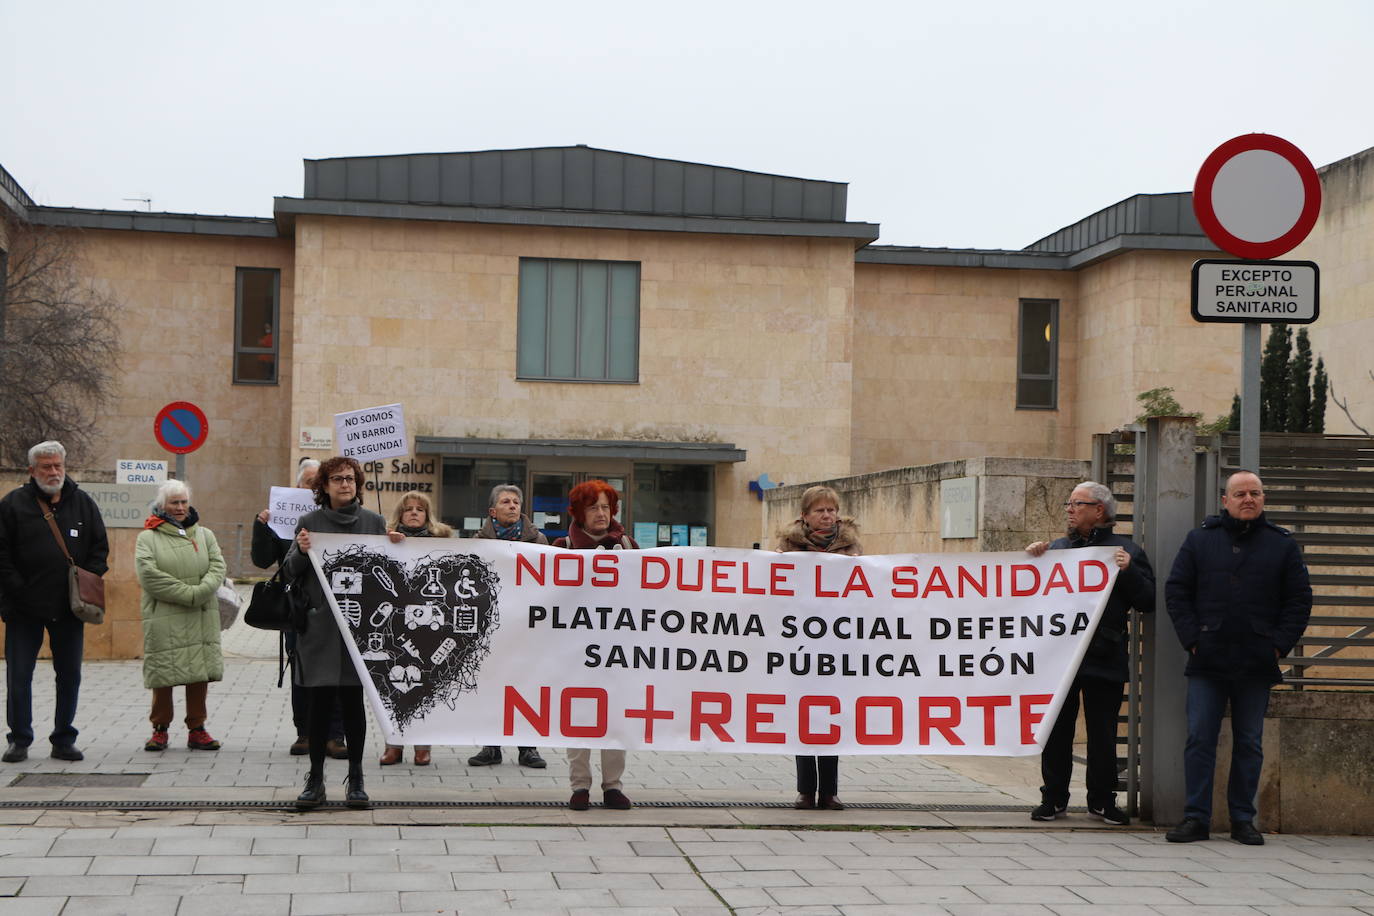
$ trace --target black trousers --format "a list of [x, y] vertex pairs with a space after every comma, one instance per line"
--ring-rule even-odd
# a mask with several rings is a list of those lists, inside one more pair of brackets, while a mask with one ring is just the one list
[[1064, 807], [1069, 803], [1073, 744], [1081, 697], [1087, 743], [1087, 801], [1090, 806], [1099, 806], [1113, 801], [1117, 783], [1117, 728], [1125, 688], [1122, 683], [1079, 675], [1073, 682], [1043, 750], [1041, 761], [1042, 777], [1042, 801]]
[[362, 686], [322, 686], [306, 688], [309, 698], [309, 754], [312, 773], [322, 773], [331, 721], [337, 706], [342, 715], [344, 735], [348, 746], [350, 768], [361, 765], [366, 734], [366, 719]]
[[837, 795], [838, 775], [838, 756], [796, 756], [797, 790], [799, 794], [832, 797]]

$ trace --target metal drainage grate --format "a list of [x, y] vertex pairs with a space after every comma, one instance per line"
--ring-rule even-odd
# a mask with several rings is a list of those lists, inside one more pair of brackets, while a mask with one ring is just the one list
[[134, 788], [142, 787], [149, 774], [60, 773], [44, 773], [31, 772], [20, 774], [8, 784], [12, 787], [38, 788], [63, 787]]
[[[182, 801], [171, 800], [0, 800], [0, 809], [29, 808], [66, 809], [187, 810], [283, 809], [295, 810], [294, 802], [254, 800], [229, 801], [223, 800]], [[373, 799], [370, 809], [460, 809], [565, 808], [566, 801], [385, 801]], [[1025, 811], [1025, 805], [955, 804], [846, 803], [847, 809], [904, 812], [973, 812], [1012, 813]], [[675, 809], [793, 809], [789, 802], [676, 802], [646, 801], [634, 803], [635, 808], [668, 810]], [[50, 777], [65, 775], [69, 781], [81, 778], [75, 774], [24, 774], [29, 776], [46, 778], [43, 782], [25, 780], [23, 785], [112, 785], [108, 783], [53, 782]], [[104, 779], [144, 779], [144, 775], [104, 776]], [[344, 802], [326, 802], [321, 808], [345, 808]], [[101, 774], [86, 774], [85, 778], [98, 777]], [[1071, 809], [1084, 814], [1086, 808]], [[125, 787], [131, 783], [117, 783]]]

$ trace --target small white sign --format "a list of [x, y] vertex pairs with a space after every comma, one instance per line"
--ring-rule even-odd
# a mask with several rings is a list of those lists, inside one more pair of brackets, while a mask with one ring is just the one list
[[941, 537], [946, 539], [961, 538], [973, 538], [977, 536], [977, 478], [973, 477], [942, 480], [940, 489], [941, 507]]
[[1319, 312], [1319, 267], [1312, 261], [1242, 261], [1205, 259], [1195, 262], [1193, 269], [1193, 318], [1201, 322], [1311, 323], [1317, 319]]
[[338, 454], [364, 461], [409, 455], [409, 451], [402, 406], [398, 403], [335, 414], [334, 440], [337, 445]]
[[302, 427], [299, 431], [298, 447], [302, 449], [328, 450], [333, 448], [333, 430], [328, 427]]
[[92, 498], [100, 511], [103, 523], [108, 528], [141, 528], [149, 515], [152, 502], [156, 496], [157, 487], [150, 484], [106, 484], [82, 483], [79, 488]]
[[119, 484], [144, 485], [159, 485], [167, 481], [168, 464], [166, 460], [138, 459], [119, 459], [116, 464], [115, 482]]
[[276, 535], [284, 539], [293, 539], [299, 518], [303, 515], [317, 508], [312, 490], [301, 488], [270, 487], [268, 507], [270, 515], [268, 525]]

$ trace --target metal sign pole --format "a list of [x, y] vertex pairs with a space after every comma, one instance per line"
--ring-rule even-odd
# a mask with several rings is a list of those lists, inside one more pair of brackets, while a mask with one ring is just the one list
[[1260, 472], [1260, 447], [1261, 329], [1261, 322], [1248, 321], [1243, 324], [1240, 458], [1239, 466], [1256, 474]]
[[176, 455], [176, 463], [175, 465], [176, 479], [184, 483], [186, 479], [186, 456], [183, 452]]

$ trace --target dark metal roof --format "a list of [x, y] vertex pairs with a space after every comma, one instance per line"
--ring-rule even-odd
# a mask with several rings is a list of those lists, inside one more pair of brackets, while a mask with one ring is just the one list
[[579, 146], [522, 149], [336, 158], [305, 161], [305, 198], [505, 209], [564, 210], [716, 218], [813, 222], [845, 222], [847, 183], [803, 179]]
[[887, 246], [868, 246], [856, 252], [856, 262], [867, 263], [977, 268], [1059, 270], [1074, 270], [1130, 250], [1148, 250], [1214, 252], [1220, 250], [1207, 238], [1193, 214], [1190, 192], [1136, 195], [1107, 207], [1018, 251]]
[[50, 226], [177, 233], [204, 235], [275, 238], [279, 235], [274, 219], [263, 218], [137, 211], [124, 211], [32, 206], [29, 210], [29, 219], [32, 223]]
[[663, 442], [636, 440], [489, 439], [433, 436], [416, 436], [415, 453], [426, 455], [484, 457], [488, 456], [515, 457], [541, 456], [607, 458], [704, 463], [739, 462], [746, 460], [747, 450], [736, 448], [733, 443]]
[[34, 202], [19, 184], [17, 180], [2, 166], [0, 166], [0, 204], [21, 218], [27, 219], [27, 210], [35, 206]]
[[847, 239], [857, 247], [875, 240], [879, 234], [878, 224], [854, 222], [799, 222], [757, 219], [728, 219], [650, 214], [444, 206], [360, 201], [283, 198], [275, 198], [274, 211], [282, 234], [291, 234], [296, 215], [320, 215], [553, 227], [706, 233], [729, 235], [756, 235]]
[[1062, 254], [1042, 252], [870, 245], [857, 251], [855, 257], [856, 262], [862, 263], [972, 268], [1068, 270], [1067, 258]]
[[1140, 194], [1125, 199], [1055, 232], [1027, 246], [1025, 250], [1030, 251], [1069, 253], [1082, 251], [1119, 235], [1150, 235], [1196, 237], [1205, 238], [1205, 234], [1193, 213], [1191, 192]]

